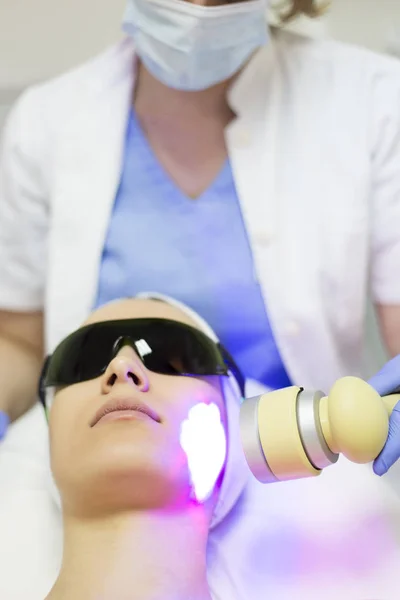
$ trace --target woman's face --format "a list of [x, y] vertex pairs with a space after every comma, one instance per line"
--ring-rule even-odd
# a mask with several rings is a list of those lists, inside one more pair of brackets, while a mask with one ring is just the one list
[[[225, 429], [225, 411], [219, 377], [205, 378], [161, 375], [147, 370], [131, 346], [124, 346], [110, 362], [104, 374], [97, 378], [56, 390], [49, 418], [52, 472], [61, 494], [64, 506], [75, 512], [88, 510], [92, 515], [97, 511], [176, 507], [187, 502], [192, 488], [188, 463], [187, 445], [192, 435], [188, 430], [188, 417], [211, 407], [214, 416], [216, 409]], [[154, 317], [176, 320], [197, 327], [186, 314], [167, 304], [149, 300], [126, 300], [103, 307], [93, 314], [86, 324], [109, 320]], [[200, 431], [205, 447], [209, 445], [207, 431]], [[130, 405], [131, 410], [117, 410]]]

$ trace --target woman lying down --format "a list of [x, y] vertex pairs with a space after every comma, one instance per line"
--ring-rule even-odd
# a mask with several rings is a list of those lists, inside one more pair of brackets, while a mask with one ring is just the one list
[[218, 343], [213, 333], [198, 316], [174, 302], [145, 298], [112, 302], [93, 313], [85, 325], [65, 339], [46, 362], [41, 380], [41, 397], [46, 407], [50, 432], [51, 468], [62, 506], [64, 530], [63, 560], [58, 579], [46, 600], [210, 600], [212, 596], [207, 581], [206, 549], [209, 530], [222, 521], [236, 502], [249, 474], [238, 445], [237, 425], [240, 398], [243, 388], [241, 375], [230, 357]]

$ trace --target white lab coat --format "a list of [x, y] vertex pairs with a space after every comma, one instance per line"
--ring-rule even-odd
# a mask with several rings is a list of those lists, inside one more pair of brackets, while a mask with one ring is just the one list
[[[377, 303], [400, 303], [400, 66], [395, 60], [328, 41], [309, 40], [289, 33], [276, 33], [271, 44], [257, 53], [230, 92], [230, 101], [238, 116], [225, 133], [237, 188], [254, 255], [255, 263], [279, 349], [292, 380], [299, 385], [326, 390], [336, 378], [348, 373], [358, 374], [361, 365], [365, 303], [369, 286]], [[127, 39], [94, 60], [55, 80], [28, 90], [17, 103], [6, 127], [0, 162], [0, 307], [12, 309], [46, 309], [47, 345], [49, 349], [85, 319], [95, 299], [103, 245], [121, 172], [126, 123], [135, 82], [133, 45]]]

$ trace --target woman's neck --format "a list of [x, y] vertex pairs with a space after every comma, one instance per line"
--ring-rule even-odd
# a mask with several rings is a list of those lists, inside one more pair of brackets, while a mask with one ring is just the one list
[[66, 517], [64, 521], [64, 551], [62, 567], [57, 581], [47, 600], [153, 600], [211, 600], [206, 577], [206, 549], [208, 525], [202, 508], [195, 508], [183, 514], [142, 513], [128, 514], [93, 520]]
[[218, 120], [224, 128], [233, 119], [233, 114], [228, 104], [227, 97], [228, 90], [232, 83], [232, 79], [220, 83], [208, 89], [194, 92], [183, 91], [170, 88], [159, 81], [138, 61], [138, 73], [134, 101], [136, 113], [141, 117], [146, 118], [181, 120], [191, 123], [200, 119], [200, 121], [207, 119], [214, 123]]

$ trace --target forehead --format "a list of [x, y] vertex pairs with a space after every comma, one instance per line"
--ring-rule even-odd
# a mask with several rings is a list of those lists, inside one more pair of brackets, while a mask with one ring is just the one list
[[103, 306], [91, 314], [84, 324], [90, 324], [112, 320], [143, 318], [161, 318], [173, 320], [190, 325], [195, 328], [199, 329], [198, 324], [188, 315], [177, 308], [167, 303], [160, 301], [145, 299], [124, 299]]

